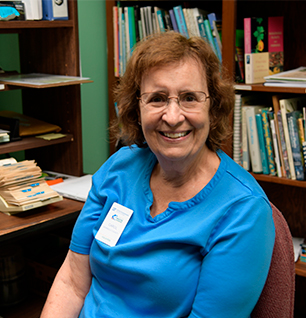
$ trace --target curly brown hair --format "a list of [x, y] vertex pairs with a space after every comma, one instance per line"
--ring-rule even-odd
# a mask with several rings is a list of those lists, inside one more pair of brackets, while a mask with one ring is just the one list
[[141, 147], [147, 147], [142, 130], [138, 123], [139, 119], [139, 103], [137, 99], [140, 93], [140, 85], [143, 75], [148, 72], [152, 68], [158, 66], [168, 65], [172, 63], [177, 63], [190, 58], [198, 62], [206, 73], [208, 91], [210, 98], [210, 117], [211, 123], [209, 135], [206, 143], [209, 149], [215, 151], [220, 148], [224, 140], [229, 138], [231, 131], [229, 123], [229, 116], [233, 108], [234, 102], [234, 87], [232, 82], [222, 78], [220, 71], [221, 67], [218, 59], [207, 42], [198, 37], [192, 37], [188, 39], [177, 32], [170, 31], [164, 33], [153, 35], [137, 44], [127, 64], [126, 70], [114, 90], [114, 98], [117, 103], [119, 112], [118, 117], [113, 124], [111, 130], [117, 139], [119, 138], [125, 145], [129, 145], [135, 144]]

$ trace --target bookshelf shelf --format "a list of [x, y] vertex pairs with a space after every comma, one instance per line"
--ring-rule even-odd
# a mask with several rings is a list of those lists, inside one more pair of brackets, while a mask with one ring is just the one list
[[299, 260], [296, 263], [295, 267], [295, 271], [297, 275], [301, 276], [306, 277], [306, 263]]
[[271, 87], [265, 86], [262, 84], [255, 84], [251, 85], [243, 84], [236, 84], [236, 87], [235, 85], [236, 90], [240, 91], [249, 92], [247, 91], [260, 92], [280, 93], [284, 94], [286, 93], [299, 94], [305, 94], [306, 92], [306, 88], [296, 87]]
[[279, 177], [261, 174], [257, 174], [251, 173], [254, 177], [256, 180], [261, 181], [280, 184], [286, 185], [303, 188], [306, 188], [306, 181], [301, 181], [293, 180], [285, 178], [281, 178]]
[[32, 137], [26, 137], [19, 141], [17, 141], [5, 143], [0, 144], [0, 154], [3, 154], [10, 153], [18, 151], [31, 149], [54, 145], [69, 142], [73, 142], [74, 139], [72, 134], [66, 134], [65, 137], [48, 141], [40, 138]]
[[9, 21], [5, 22], [1, 21], [0, 26], [0, 32], [3, 33], [10, 32], [13, 30], [17, 31], [16, 32], [20, 31], [24, 29], [45, 28], [61, 28], [66, 27], [71, 28], [75, 25], [74, 24], [73, 20], [58, 20], [54, 21]]

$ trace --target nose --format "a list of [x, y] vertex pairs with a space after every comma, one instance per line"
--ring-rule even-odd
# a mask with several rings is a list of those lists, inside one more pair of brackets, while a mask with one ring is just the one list
[[172, 127], [176, 126], [181, 123], [185, 120], [185, 116], [184, 116], [182, 111], [178, 103], [178, 99], [175, 97], [171, 97], [170, 99], [169, 97], [169, 102], [163, 114], [162, 118], [168, 125]]

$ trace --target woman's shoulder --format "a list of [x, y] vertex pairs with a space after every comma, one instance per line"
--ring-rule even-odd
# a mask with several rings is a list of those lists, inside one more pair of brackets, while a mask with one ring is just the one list
[[125, 146], [121, 148], [114, 153], [108, 159], [101, 167], [98, 171], [98, 173], [105, 173], [105, 171], [114, 171], [127, 170], [125, 171], [137, 169], [141, 167], [147, 166], [152, 160], [156, 160], [154, 155], [149, 148], [140, 148], [135, 145], [131, 146]]

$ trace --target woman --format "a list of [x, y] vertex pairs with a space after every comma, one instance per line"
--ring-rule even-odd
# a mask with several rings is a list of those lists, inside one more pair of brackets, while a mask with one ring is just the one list
[[274, 227], [270, 204], [263, 191], [249, 173], [236, 164], [219, 148], [228, 137], [229, 124], [228, 120], [234, 101], [233, 85], [220, 78], [218, 60], [205, 41], [198, 38], [187, 39], [174, 31], [151, 37], [136, 47], [115, 93], [119, 109], [119, 136], [129, 147], [123, 147], [108, 160], [93, 177], [93, 185], [87, 201], [75, 226], [68, 255], [56, 278], [47, 300], [42, 317], [165, 317], [169, 318], [188, 317], [249, 317], [259, 297], [268, 273], [274, 242]]

